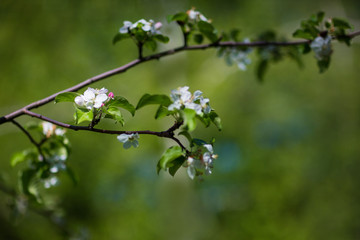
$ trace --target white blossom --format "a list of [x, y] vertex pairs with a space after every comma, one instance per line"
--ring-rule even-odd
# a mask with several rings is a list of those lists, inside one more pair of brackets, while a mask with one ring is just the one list
[[190, 22], [196, 23], [196, 22], [200, 21], [204, 21], [208, 22], [208, 19], [202, 14], [198, 11], [193, 10], [195, 9], [191, 9], [187, 11], [187, 14], [189, 18]]
[[78, 96], [75, 98], [75, 102], [78, 106], [85, 107], [90, 110], [93, 108], [97, 108], [96, 109], [100, 108], [103, 104], [108, 98], [107, 94], [108, 90], [104, 88], [100, 89], [94, 89], [89, 87], [84, 93], [83, 95]]
[[169, 104], [168, 110], [173, 111], [176, 109], [180, 110], [181, 109], [185, 108], [189, 109], [193, 109], [196, 113], [198, 115], [206, 114], [210, 113], [212, 109], [211, 108], [209, 104], [209, 99], [207, 98], [203, 98], [202, 96], [202, 92], [199, 90], [195, 91], [193, 95], [191, 93], [188, 86], [183, 86], [185, 87], [180, 87], [174, 90], [172, 90], [170, 96], [173, 102], [170, 106]]
[[56, 125], [53, 124], [48, 122], [42, 122], [41, 124], [43, 132], [44, 135], [48, 138], [53, 135], [62, 136], [64, 135], [66, 131], [65, 130], [61, 128], [57, 128]]
[[126, 149], [130, 148], [131, 146], [135, 147], [135, 148], [139, 146], [139, 145], [138, 141], [139, 137], [138, 133], [134, 133], [136, 134], [122, 134], [117, 137], [118, 140], [123, 143], [123, 147]]
[[45, 188], [49, 188], [58, 184], [59, 181], [57, 177], [53, 176], [45, 180], [44, 181], [44, 186]]
[[320, 61], [323, 60], [325, 60], [329, 58], [332, 52], [331, 37], [329, 35], [324, 38], [319, 36], [312, 41], [310, 45], [311, 49], [314, 51], [316, 59]]
[[193, 179], [197, 176], [204, 174], [208, 175], [212, 174], [213, 162], [217, 157], [218, 156], [214, 154], [213, 150], [213, 146], [210, 144], [205, 144], [201, 146], [200, 146], [192, 152], [192, 155], [188, 157], [186, 161], [184, 162], [183, 166], [187, 168], [187, 173], [190, 178]]
[[124, 22], [124, 26], [120, 28], [119, 32], [123, 34], [124, 34], [128, 33], [129, 29], [133, 24], [129, 21], [124, 21], [123, 24]]
[[124, 34], [129, 33], [134, 29], [140, 28], [144, 31], [149, 33], [152, 35], [160, 34], [162, 33], [158, 30], [162, 27], [162, 23], [160, 22], [156, 22], [156, 23], [152, 20], [146, 21], [145, 19], [141, 19], [134, 23], [133, 23], [129, 21], [124, 21], [124, 25], [119, 30], [120, 33]]

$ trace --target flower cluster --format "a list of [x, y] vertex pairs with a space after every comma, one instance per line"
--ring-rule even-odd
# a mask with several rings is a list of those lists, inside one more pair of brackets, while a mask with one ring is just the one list
[[135, 148], [139, 146], [139, 145], [138, 141], [139, 137], [138, 133], [133, 133], [135, 134], [122, 134], [117, 137], [118, 140], [123, 143], [123, 147], [126, 149], [130, 148], [131, 146], [135, 147]]
[[62, 136], [64, 135], [66, 131], [65, 130], [61, 128], [57, 128], [56, 125], [53, 124], [48, 122], [42, 122], [41, 125], [43, 134], [48, 138], [54, 135], [58, 136]]
[[188, 86], [183, 86], [185, 87], [180, 87], [174, 90], [172, 90], [170, 96], [173, 102], [170, 106], [169, 104], [168, 110], [173, 111], [176, 109], [180, 110], [186, 108], [195, 110], [196, 114], [201, 116], [201, 115], [210, 113], [212, 109], [209, 104], [209, 99], [202, 96], [202, 92], [199, 90], [195, 91], [193, 95], [191, 93]]
[[92, 88], [89, 87], [84, 93], [83, 95], [78, 96], [75, 98], [75, 102], [78, 106], [88, 108], [86, 109], [90, 110], [94, 108], [97, 109], [101, 107], [108, 98], [107, 94], [108, 90], [104, 88], [100, 89], [96, 89]]
[[192, 180], [196, 177], [194, 176], [199, 176], [204, 174], [209, 175], [213, 172], [211, 170], [213, 167], [213, 162], [217, 157], [218, 156], [214, 154], [213, 150], [213, 146], [210, 144], [205, 144], [200, 146], [193, 152], [191, 154], [184, 163], [182, 166], [187, 167], [187, 171], [188, 175]]
[[320, 61], [321, 61], [329, 59], [330, 56], [332, 52], [331, 38], [332, 37], [328, 35], [324, 38], [320, 36], [318, 37], [317, 37], [311, 42], [310, 46], [313, 51], [314, 51], [316, 59]]
[[162, 33], [158, 30], [162, 27], [162, 23], [160, 22], [156, 22], [156, 23], [152, 20], [147, 21], [143, 19], [142, 19], [138, 21], [134, 23], [133, 23], [129, 21], [124, 21], [124, 26], [120, 28], [119, 32], [122, 34], [131, 33], [132, 30], [137, 29], [141, 29], [145, 32], [147, 32], [153, 35], [161, 34]]
[[[252, 52], [252, 48], [240, 49], [237, 47], [234, 47], [230, 48], [219, 48], [219, 57], [224, 57], [225, 61], [231, 66], [234, 62], [238, 67], [239, 69], [245, 71], [247, 68], [247, 64], [248, 66], [251, 62], [251, 61], [248, 57], [248, 55]], [[249, 43], [250, 41], [249, 39], [245, 39], [243, 43]]]
[[209, 22], [209, 20], [202, 14], [198, 11], [194, 11], [196, 10], [193, 8], [191, 9], [186, 12], [188, 16], [189, 22], [194, 23], [198, 23], [196, 22], [202, 21]]
[[[69, 153], [69, 142], [65, 135], [65, 130], [57, 127], [53, 124], [48, 122], [42, 122], [40, 125], [42, 129], [42, 133], [46, 136], [47, 139], [45, 143], [52, 147], [48, 149], [46, 145], [43, 146], [43, 150], [44, 150], [47, 168], [46, 178], [42, 178], [45, 188], [49, 188], [58, 184], [59, 181], [56, 174], [61, 171], [65, 171], [67, 168], [66, 163]], [[43, 161], [43, 158], [39, 158], [40, 161]]]

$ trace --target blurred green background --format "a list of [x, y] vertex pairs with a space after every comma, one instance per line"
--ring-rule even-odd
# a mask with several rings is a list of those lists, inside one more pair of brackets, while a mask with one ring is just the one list
[[[360, 86], [359, 82], [360, 50], [359, 39], [355, 39], [351, 47], [336, 43], [330, 69], [320, 76], [312, 53], [304, 57], [305, 69], [299, 69], [294, 62], [286, 61], [271, 66], [263, 84], [258, 83], [254, 74], [255, 60], [246, 72], [227, 66], [222, 59], [217, 59], [215, 50], [182, 53], [140, 65], [123, 74], [96, 83], [92, 87], [104, 87], [127, 98], [135, 105], [144, 92], [168, 94], [172, 88], [188, 85], [191, 91], [202, 90], [223, 120], [223, 132], [218, 132], [213, 126], [205, 130], [200, 123], [194, 135], [209, 140], [212, 136], [216, 137], [215, 151], [219, 156], [212, 175], [203, 182], [191, 181], [182, 168], [173, 179], [166, 173], [156, 174], [156, 164], [163, 151], [174, 143], [150, 136], [141, 136], [139, 149], [124, 150], [114, 136], [83, 132], [67, 132], [74, 148], [69, 163], [79, 178], [79, 184], [75, 187], [65, 175], [61, 176], [61, 185], [47, 191], [45, 195], [49, 204], [55, 204], [61, 207], [72, 231], [91, 239], [293, 239], [360, 239]], [[24, 1], [0, 0], [0, 116], [5, 115], [27, 104], [74, 85], [90, 77], [122, 65], [136, 58], [137, 50], [131, 41], [125, 41], [113, 46], [110, 42], [125, 20], [135, 21], [142, 18], [165, 22], [167, 15], [186, 10], [194, 6], [213, 22], [217, 29], [227, 31], [235, 27], [242, 29], [241, 37], [255, 37], [264, 30], [272, 29], [289, 38], [300, 22], [319, 10], [325, 11], [327, 16], [335, 16], [349, 19], [356, 31], [360, 29], [360, 2], [356, 0], [313, 1], [243, 0], [180, 0], [173, 1], [157, 0], [129, 0], [48, 1], [40, 0]], [[0, 191], [0, 239], [63, 239], [58, 229], [45, 218], [31, 211], [16, 221], [11, 221], [10, 198]], [[21, 166], [11, 168], [9, 162], [12, 154], [30, 146], [28, 139], [11, 123], [0, 125], [0, 172], [2, 181], [13, 187], [17, 186], [17, 173]], [[126, 114], [127, 123], [124, 130], [166, 130], [172, 123], [171, 119], [153, 120], [156, 107], [140, 109], [134, 118]], [[61, 121], [72, 123], [73, 107], [69, 104], [50, 104], [34, 111]], [[171, 40], [169, 44], [160, 46], [159, 51], [181, 45], [181, 35], [175, 24], [164, 24], [162, 32], [168, 34]], [[124, 129], [108, 120], [102, 127]], [[29, 117], [23, 116], [19, 120], [22, 124], [31, 121]]]

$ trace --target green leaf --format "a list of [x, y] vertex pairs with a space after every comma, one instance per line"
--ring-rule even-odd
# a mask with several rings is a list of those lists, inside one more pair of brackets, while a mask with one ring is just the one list
[[166, 36], [159, 34], [158, 34], [154, 36], [154, 40], [155, 39], [160, 42], [164, 43], [168, 43], [169, 42], [169, 38]]
[[208, 143], [201, 139], [194, 138], [192, 141], [193, 146], [194, 144], [198, 146], [204, 146], [202, 145], [206, 144]]
[[124, 33], [117, 33], [114, 37], [112, 42], [114, 43], [112, 44], [115, 44], [120, 41], [124, 39], [130, 38], [130, 34], [128, 33], [122, 34]]
[[26, 122], [25, 129], [28, 130], [40, 130], [41, 128], [40, 126], [42, 125], [37, 122], [28, 122], [27, 124]]
[[300, 44], [302, 45], [298, 45], [297, 47], [299, 51], [303, 54], [307, 54], [307, 53], [311, 52], [311, 49], [309, 44]]
[[198, 22], [199, 31], [203, 33], [212, 33], [214, 30], [214, 28], [212, 24], [208, 22], [204, 21], [199, 21], [201, 22]]
[[207, 116], [206, 115], [202, 116], [196, 115], [196, 118], [200, 120], [205, 126], [205, 127], [209, 127], [211, 122], [210, 118]]
[[171, 111], [168, 110], [168, 108], [162, 105], [160, 105], [155, 115], [155, 119], [157, 119], [167, 116], [171, 114]]
[[171, 103], [171, 102], [170, 98], [166, 95], [156, 95], [144, 94], [139, 101], [136, 107], [136, 109], [139, 109], [147, 105], [158, 104], [168, 107]]
[[235, 41], [239, 41], [238, 38], [238, 34], [239, 36], [240, 30], [238, 29], [233, 29], [232, 31], [231, 29], [230, 36], [231, 40]]
[[170, 175], [174, 177], [174, 176], [178, 170], [183, 164], [185, 162], [186, 158], [185, 156], [181, 156], [172, 161], [172, 165], [173, 166], [169, 167], [169, 171]]
[[88, 121], [92, 121], [94, 116], [93, 115], [93, 111], [89, 110], [91, 111], [86, 112], [78, 108], [76, 108], [75, 117], [76, 124], [80, 124], [81, 122]]
[[23, 152], [19, 152], [14, 154], [11, 159], [10, 162], [11, 166], [13, 167], [19, 163], [20, 163], [26, 160], [26, 153], [24, 150]]
[[310, 40], [312, 40], [315, 38], [312, 36], [313, 35], [309, 33], [304, 31], [304, 30], [299, 29], [297, 30], [293, 33], [293, 37], [298, 38], [302, 38]]
[[318, 61], [317, 64], [319, 68], [320, 73], [324, 73], [328, 68], [330, 64], [330, 57], [329, 59]]
[[107, 109], [105, 113], [106, 113], [105, 117], [108, 118], [114, 119], [115, 121], [121, 123], [119, 124], [124, 125], [125, 122], [120, 111], [117, 107], [113, 107], [113, 106]]
[[350, 24], [349, 25], [348, 21], [342, 19], [336, 18], [332, 18], [332, 21], [334, 25], [334, 27], [336, 27], [344, 29], [350, 29], [352, 28]]
[[81, 94], [73, 92], [66, 92], [64, 93], [58, 94], [55, 98], [55, 103], [62, 102], [74, 102], [74, 99]]
[[192, 138], [189, 132], [187, 131], [182, 131], [178, 133], [178, 135], [182, 135], [186, 137], [190, 144], [191, 144], [193, 139]]
[[71, 168], [67, 166], [66, 171], [67, 174], [72, 181], [75, 187], [77, 185], [78, 181], [77, 177]]
[[215, 33], [215, 28], [209, 23], [205, 21], [201, 21], [198, 23], [199, 31], [202, 33], [212, 42], [216, 42], [218, 39], [217, 35]]
[[32, 169], [28, 169], [21, 172], [20, 173], [20, 188], [23, 194], [28, 195], [33, 195], [30, 191], [30, 186], [32, 181], [36, 175], [37, 171], [38, 170]]
[[193, 38], [195, 42], [195, 43], [200, 44], [203, 42], [203, 35], [199, 34], [194, 34]]
[[318, 23], [322, 22], [325, 15], [326, 14], [322, 11], [319, 11], [316, 16], [317, 17], [316, 21], [317, 19], [317, 23]]
[[195, 110], [191, 109], [184, 109], [182, 113], [184, 121], [184, 124], [187, 129], [189, 132], [193, 131], [196, 127], [196, 114]]
[[222, 125], [220, 117], [218, 115], [215, 111], [211, 111], [209, 115], [210, 118], [213, 123], [218, 129], [220, 132], [222, 129]]
[[344, 34], [337, 34], [337, 32], [335, 33], [336, 39], [340, 42], [345, 42], [347, 46], [350, 46], [351, 44], [351, 37], [348, 36]]
[[116, 96], [108, 102], [107, 106], [112, 107], [119, 107], [124, 109], [130, 112], [132, 115], [133, 117], [135, 114], [135, 107], [131, 104], [130, 104], [126, 98], [120, 96]]
[[145, 41], [144, 46], [145, 47], [153, 51], [155, 51], [157, 47], [157, 42], [156, 44], [155, 40], [151, 39], [147, 39], [149, 40]]
[[257, 67], [256, 73], [257, 73], [258, 80], [261, 82], [263, 81], [265, 73], [266, 73], [268, 66], [268, 60], [261, 60], [258, 66]]
[[169, 23], [173, 21], [175, 21], [186, 22], [188, 18], [188, 15], [186, 13], [182, 12], [176, 14], [175, 15], [171, 15], [167, 16], [167, 20]]
[[158, 175], [161, 169], [162, 169], [166, 170], [168, 167], [172, 167], [173, 166], [172, 161], [184, 155], [185, 154], [181, 147], [177, 146], [173, 146], [171, 147], [165, 151], [165, 152], [162, 156], [157, 165], [157, 171]]

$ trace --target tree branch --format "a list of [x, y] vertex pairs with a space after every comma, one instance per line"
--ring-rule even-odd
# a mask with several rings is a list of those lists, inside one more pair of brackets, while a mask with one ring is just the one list
[[[13, 119], [25, 114], [24, 110], [30, 110], [41, 106], [53, 101], [58, 94], [66, 92], [74, 92], [82, 88], [91, 84], [107, 78], [114, 75], [122, 73], [132, 68], [141, 63], [149, 61], [178, 53], [183, 51], [196, 50], [202, 50], [210, 48], [223, 47], [245, 46], [250, 47], [261, 47], [273, 45], [278, 46], [291, 46], [304, 44], [312, 42], [309, 40], [297, 40], [299, 41], [285, 42], [273, 42], [261, 41], [246, 43], [248, 42], [233, 42], [229, 41], [225, 42], [219, 42], [208, 44], [204, 44], [189, 46], [184, 46], [153, 54], [143, 58], [134, 60], [118, 68], [111, 70], [88, 79], [74, 86], [61, 91], [42, 99], [32, 103], [24, 107], [4, 116], [0, 118], [0, 125]], [[360, 35], [360, 31], [356, 31], [347, 35], [351, 38], [356, 37]]]
[[[24, 114], [52, 123], [58, 126], [76, 131], [87, 131], [106, 134], [120, 135], [121, 134], [134, 134], [153, 135], [160, 137], [172, 139], [184, 149], [186, 149], [179, 141], [179, 140], [174, 137], [174, 131], [180, 128], [180, 126], [184, 123], [182, 122], [178, 122], [176, 121], [172, 127], [165, 131], [159, 132], [147, 130], [135, 131], [128, 131], [110, 130], [94, 128], [90, 126], [80, 126], [72, 125], [61, 122], [55, 120], [36, 113], [30, 111], [25, 109]], [[35, 142], [34, 144], [37, 146], [41, 146]], [[21, 127], [23, 131], [27, 131]]]
[[31, 142], [37, 149], [39, 153], [42, 158], [42, 160], [46, 160], [44, 155], [41, 149], [41, 145], [43, 144], [43, 140], [41, 143], [42, 144], [38, 143], [35, 140], [27, 130], [23, 127], [18, 122], [13, 119], [10, 121], [19, 128], [20, 128], [22, 132], [24, 132], [27, 137], [28, 137]]

